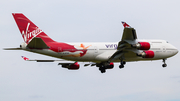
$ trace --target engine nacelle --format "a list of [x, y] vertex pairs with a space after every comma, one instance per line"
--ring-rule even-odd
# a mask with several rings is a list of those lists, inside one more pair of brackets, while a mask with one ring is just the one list
[[72, 64], [67, 68], [70, 70], [77, 70], [81, 67], [80, 66], [77, 62], [73, 64]]
[[63, 64], [59, 63], [58, 65], [62, 65], [63, 68], [66, 68], [70, 70], [78, 70], [80, 68], [80, 64], [79, 66], [78, 62], [74, 63], [75, 64], [71, 63], [61, 63]]
[[136, 44], [131, 46], [135, 48], [136, 48], [140, 50], [149, 50], [150, 48], [150, 43], [146, 42], [139, 42]]
[[114, 67], [114, 63], [112, 61], [110, 64], [106, 66], [106, 69], [112, 69]]
[[21, 42], [20, 48], [25, 49], [27, 48], [27, 44], [23, 42], [22, 44]]
[[153, 58], [154, 56], [154, 52], [150, 50], [146, 51], [145, 51], [137, 55], [142, 57], [145, 58]]

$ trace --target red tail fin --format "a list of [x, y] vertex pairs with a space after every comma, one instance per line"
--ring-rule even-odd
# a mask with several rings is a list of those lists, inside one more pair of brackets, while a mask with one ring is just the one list
[[14, 13], [12, 14], [15, 20], [20, 31], [25, 42], [28, 43], [35, 37], [38, 37], [43, 38], [41, 39], [45, 42], [49, 42], [54, 41], [48, 36], [40, 29], [32, 22], [25, 16], [21, 13]]

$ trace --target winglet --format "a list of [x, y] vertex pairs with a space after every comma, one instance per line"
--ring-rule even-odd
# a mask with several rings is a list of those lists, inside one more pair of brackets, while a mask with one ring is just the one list
[[25, 61], [29, 60], [30, 59], [24, 56], [21, 56]]
[[122, 21], [122, 23], [125, 29], [126, 28], [131, 28], [131, 26], [130, 26], [125, 22]]

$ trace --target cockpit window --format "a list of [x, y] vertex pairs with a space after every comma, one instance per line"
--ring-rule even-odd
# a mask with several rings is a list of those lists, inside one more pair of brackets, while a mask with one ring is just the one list
[[165, 42], [170, 43], [168, 41]]

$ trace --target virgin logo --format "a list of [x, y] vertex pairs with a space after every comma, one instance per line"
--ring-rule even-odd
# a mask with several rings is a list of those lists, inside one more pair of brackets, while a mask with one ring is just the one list
[[[23, 38], [26, 43], [30, 42], [31, 40], [32, 39], [38, 35], [43, 31], [37, 27], [35, 28], [31, 27], [30, 24], [31, 23], [28, 23], [26, 29], [26, 31], [23, 30], [22, 33]], [[30, 30], [29, 28], [30, 27]], [[33, 31], [30, 31], [31, 30]]]

